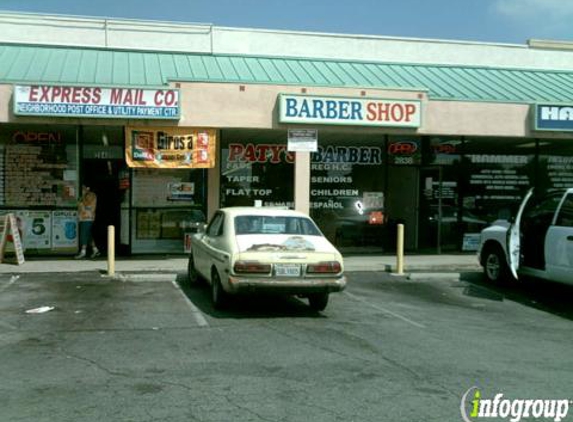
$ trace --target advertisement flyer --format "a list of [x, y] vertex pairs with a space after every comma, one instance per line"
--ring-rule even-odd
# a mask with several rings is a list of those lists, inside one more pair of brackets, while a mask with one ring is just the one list
[[179, 127], [146, 127], [126, 127], [126, 148], [125, 153], [128, 166], [136, 168], [179, 168], [183, 169], [202, 168], [213, 168], [215, 164], [215, 156], [217, 141], [217, 131], [210, 129]]
[[22, 232], [22, 240], [26, 249], [49, 249], [52, 247], [51, 242], [51, 211], [18, 211], [17, 214], [21, 222]]
[[174, 182], [168, 184], [168, 195], [167, 200], [172, 201], [193, 201], [194, 190], [194, 183], [190, 182]]
[[78, 238], [77, 211], [66, 210], [52, 211], [52, 246], [54, 249], [77, 248]]

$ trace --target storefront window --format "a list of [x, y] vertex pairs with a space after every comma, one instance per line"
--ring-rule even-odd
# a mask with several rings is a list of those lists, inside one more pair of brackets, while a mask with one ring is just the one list
[[279, 206], [294, 207], [294, 162], [295, 154], [287, 151], [286, 133], [275, 133], [263, 131], [253, 136], [237, 131], [232, 131], [222, 134], [221, 163], [221, 206], [254, 206], [256, 201], [261, 201], [262, 206]]
[[536, 140], [511, 138], [453, 138], [431, 137], [428, 159], [421, 171], [419, 242], [419, 248], [433, 248], [439, 250], [456, 250], [467, 251], [476, 250], [479, 244], [479, 232], [497, 219], [507, 219], [514, 215], [526, 191], [537, 182], [540, 175], [536, 167]]
[[9, 207], [58, 207], [75, 206], [76, 198], [77, 171], [76, 148], [76, 133], [75, 128], [62, 126], [28, 126], [24, 127], [7, 125], [0, 127], [0, 158], [3, 165], [0, 169], [0, 175], [2, 182], [0, 193], [0, 204]]
[[537, 182], [537, 186], [542, 189], [561, 188], [568, 188], [573, 187], [573, 147], [570, 140], [541, 139], [538, 141], [539, 155], [539, 161], [538, 170], [539, 176]]
[[525, 193], [535, 182], [535, 140], [506, 138], [494, 139], [469, 138], [464, 141], [464, 154], [460, 171], [460, 177], [463, 193], [463, 209], [470, 211], [487, 224], [499, 218], [509, 218], [515, 211]]
[[[352, 135], [344, 136], [322, 133], [319, 136], [319, 150], [311, 155], [310, 206], [310, 215], [329, 239], [339, 247], [379, 248], [385, 237], [381, 234], [386, 228], [384, 209], [384, 137], [363, 137], [359, 140], [351, 139]], [[279, 206], [294, 207], [294, 166], [295, 154], [287, 151], [287, 134], [283, 131], [258, 131], [254, 135], [251, 131], [223, 131], [221, 157], [221, 206], [253, 206], [257, 200], [264, 206]]]
[[204, 170], [146, 169], [133, 169], [133, 179], [132, 200], [133, 206], [132, 219], [135, 225], [133, 244], [132, 249], [136, 252], [183, 252], [185, 233], [196, 232], [199, 226], [205, 223], [206, 183]]
[[27, 254], [68, 252], [75, 251], [77, 244], [76, 203], [78, 185], [77, 140], [77, 128], [72, 126], [44, 125], [0, 125], [0, 214], [13, 213], [17, 220], [24, 248]]
[[383, 166], [384, 156], [384, 137], [360, 139], [330, 140], [324, 135], [320, 141], [318, 151], [311, 154], [310, 211], [311, 216], [317, 223], [327, 238], [338, 247], [344, 250], [351, 248], [381, 248], [385, 240], [386, 220], [384, 199], [385, 175]]

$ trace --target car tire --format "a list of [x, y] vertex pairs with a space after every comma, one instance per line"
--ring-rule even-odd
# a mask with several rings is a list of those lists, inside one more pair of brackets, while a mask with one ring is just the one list
[[310, 308], [316, 311], [323, 311], [326, 307], [328, 303], [329, 295], [328, 293], [321, 293], [319, 294], [313, 294], [308, 296], [308, 297]]
[[200, 277], [195, 267], [193, 255], [191, 254], [189, 257], [187, 271], [187, 278], [188, 284], [191, 288], [192, 287], [196, 286], [199, 282]]
[[499, 246], [488, 246], [484, 252], [482, 261], [483, 265], [484, 275], [489, 282], [498, 284], [502, 284], [509, 281], [513, 278], [510, 271], [504, 252]]
[[336, 231], [334, 241], [335, 246], [338, 247], [343, 247], [344, 239], [342, 234], [338, 231]]
[[227, 294], [223, 288], [220, 279], [218, 272], [214, 268], [211, 279], [212, 283], [211, 282], [212, 292], [212, 302], [215, 309], [220, 309], [224, 308], [227, 302]]

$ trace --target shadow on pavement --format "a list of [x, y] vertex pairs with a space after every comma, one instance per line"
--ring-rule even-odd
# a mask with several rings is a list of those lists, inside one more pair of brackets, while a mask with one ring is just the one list
[[215, 309], [212, 304], [210, 287], [206, 281], [202, 280], [195, 286], [189, 286], [186, 275], [182, 273], [177, 276], [176, 281], [183, 292], [194, 305], [204, 313], [215, 318], [286, 318], [300, 317], [303, 318], [324, 318], [325, 316], [320, 313], [309, 308], [307, 300], [303, 298], [299, 298], [292, 296], [286, 296], [266, 294], [254, 294], [234, 296], [230, 297], [224, 309]]
[[469, 283], [463, 293], [469, 296], [476, 297], [499, 301], [508, 300], [571, 320], [573, 320], [573, 286], [551, 282], [539, 279], [529, 278], [524, 277], [516, 282], [500, 284], [490, 284], [481, 273], [472, 272], [460, 274], [460, 281]]

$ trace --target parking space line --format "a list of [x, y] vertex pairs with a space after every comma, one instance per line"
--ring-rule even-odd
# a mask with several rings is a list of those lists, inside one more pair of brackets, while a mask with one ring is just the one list
[[[0, 286], [0, 293], [2, 292], [15, 283], [20, 277], [19, 275], [12, 275], [9, 281], [4, 285]], [[18, 328], [13, 325], [6, 322], [0, 321], [0, 327], [11, 330], [18, 330], [16, 329]], [[2, 337], [1, 335], [0, 338]]]
[[10, 280], [7, 284], [0, 287], [0, 292], [2, 292], [12, 285], [18, 280], [20, 276], [18, 275], [14, 275], [12, 276], [11, 276]]
[[[171, 281], [177, 277], [178, 273], [166, 273], [163, 272], [159, 273], [151, 273], [117, 274], [112, 277], [120, 281], [139, 282], [160, 282]], [[101, 277], [105, 278], [109, 276], [103, 274]]]
[[197, 324], [201, 327], [208, 327], [209, 325], [207, 321], [202, 313], [192, 302], [183, 291], [179, 285], [176, 280], [172, 280], [171, 283], [181, 294], [191, 310], [193, 316]]
[[343, 294], [357, 301], [359, 301], [373, 308], [403, 321], [419, 328], [426, 328], [426, 326], [420, 323], [414, 321], [406, 317], [377, 305], [366, 300], [360, 297], [350, 293], [344, 290]]

